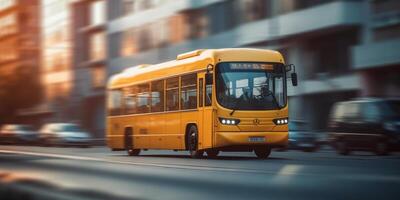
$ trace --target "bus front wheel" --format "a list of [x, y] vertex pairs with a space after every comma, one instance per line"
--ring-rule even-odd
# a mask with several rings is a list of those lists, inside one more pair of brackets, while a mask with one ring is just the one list
[[125, 148], [127, 152], [128, 155], [131, 156], [135, 156], [139, 155], [140, 151], [140, 149], [134, 149], [133, 146], [133, 132], [131, 128], [130, 128], [125, 131]]
[[261, 147], [257, 147], [254, 149], [255, 155], [256, 153], [257, 158], [262, 159], [267, 159], [271, 153], [271, 147], [269, 146], [259, 146]]
[[188, 149], [192, 158], [200, 158], [203, 156], [204, 152], [205, 151], [198, 150], [198, 131], [196, 126], [191, 126], [188, 131], [186, 139], [187, 139]]

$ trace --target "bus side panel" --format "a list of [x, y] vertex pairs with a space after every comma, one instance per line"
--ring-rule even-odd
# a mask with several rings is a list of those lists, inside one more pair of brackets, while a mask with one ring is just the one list
[[124, 148], [123, 133], [122, 128], [121, 130], [120, 124], [118, 119], [108, 118], [107, 119], [107, 146], [112, 149], [122, 149]]
[[213, 140], [214, 136], [213, 131], [214, 122], [213, 124], [214, 118], [213, 113], [213, 109], [210, 105], [210, 107], [205, 107], [203, 113], [203, 135], [204, 133], [203, 140], [203, 148], [212, 148], [213, 146]]
[[137, 144], [139, 148], [148, 149], [157, 149], [161, 147], [162, 147], [162, 143], [161, 136], [164, 130], [164, 122], [163, 117], [164, 116], [160, 115], [155, 114], [157, 115], [140, 115], [136, 117], [135, 126], [137, 129], [135, 138], [139, 140]]
[[137, 117], [132, 116], [128, 116], [120, 119], [123, 120], [123, 125], [124, 129], [127, 128], [132, 128], [133, 130], [133, 147], [136, 148], [141, 149], [139, 148], [144, 148], [148, 142], [146, 138], [145, 139], [141, 133], [140, 134], [141, 124], [137, 122], [139, 121]]
[[173, 113], [169, 113], [163, 114], [165, 119], [165, 127], [163, 135], [163, 149], [184, 149], [184, 142], [182, 145], [182, 141], [184, 141], [184, 133], [182, 133], [180, 129], [181, 125], [181, 113], [179, 112], [171, 112]]

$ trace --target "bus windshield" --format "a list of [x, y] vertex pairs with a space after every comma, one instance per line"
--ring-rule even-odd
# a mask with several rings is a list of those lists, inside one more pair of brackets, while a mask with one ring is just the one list
[[283, 108], [286, 104], [286, 81], [284, 70], [284, 65], [281, 63], [265, 63], [243, 62], [225, 62], [217, 64], [216, 84], [217, 100], [220, 105], [226, 108], [236, 110], [273, 110]]

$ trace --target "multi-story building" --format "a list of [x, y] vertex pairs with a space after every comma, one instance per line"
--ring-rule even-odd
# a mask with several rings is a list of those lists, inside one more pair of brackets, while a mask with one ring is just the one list
[[105, 121], [105, 94], [106, 72], [107, 61], [106, 38], [106, 21], [107, 23], [106, 1], [102, 0], [78, 0], [71, 5], [73, 10], [72, 19], [74, 22], [72, 26], [72, 32], [74, 40], [73, 43], [74, 52], [73, 56], [74, 74], [74, 81], [75, 85], [73, 89], [73, 97], [76, 107], [77, 114], [82, 125], [86, 128], [96, 137], [104, 137]]
[[41, 78], [44, 92], [42, 104], [39, 108], [48, 113], [47, 117], [45, 119], [46, 122], [62, 122], [74, 120], [75, 116], [72, 98], [72, 89], [74, 82], [72, 63], [72, 51], [71, 16], [71, 11], [70, 6], [71, 0], [41, 0], [42, 36], [42, 45], [41, 43], [42, 53]]
[[[21, 108], [21, 106], [30, 106], [30, 104], [36, 101], [39, 97], [35, 98], [34, 95], [29, 96], [31, 99], [23, 99], [31, 92], [37, 96], [40, 81], [38, 76], [35, 76], [38, 74], [40, 58], [40, 48], [38, 48], [40, 41], [40, 13], [39, 0], [0, 0], [0, 88], [1, 86], [0, 92], [5, 92], [7, 96], [15, 98], [12, 102], [2, 102], [0, 108], [1, 109], [8, 109], [13, 106], [11, 109]], [[9, 84], [13, 82], [14, 86], [11, 91], [5, 91], [5, 85]], [[23, 84], [27, 87], [22, 88], [18, 85], [23, 85]], [[3, 105], [7, 108], [2, 108]]]
[[[107, 0], [108, 21], [104, 27], [107, 34], [107, 62], [100, 62], [99, 66], [107, 65], [107, 77], [129, 67], [145, 63], [157, 63], [173, 59], [180, 53], [203, 48], [249, 47], [275, 49], [283, 53], [287, 62], [296, 64], [300, 80], [299, 87], [289, 88], [290, 114], [292, 119], [302, 119], [310, 121], [313, 129], [325, 129], [331, 105], [335, 102], [361, 96], [375, 95], [388, 96], [399, 95], [400, 59], [398, 48], [400, 32], [399, 13], [400, 2], [395, 0], [353, 0], [349, 1], [343, 0], [205, 0], [201, 1], [193, 0]], [[91, 66], [84, 69], [90, 71]], [[89, 27], [86, 32], [94, 29]]]

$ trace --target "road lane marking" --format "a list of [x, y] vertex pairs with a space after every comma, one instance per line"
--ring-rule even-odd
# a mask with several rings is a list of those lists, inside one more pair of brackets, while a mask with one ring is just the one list
[[180, 169], [195, 170], [218, 171], [230, 172], [251, 173], [275, 174], [277, 172], [260, 171], [262, 170], [244, 169], [224, 168], [216, 167], [194, 166], [181, 165], [165, 164], [156, 164], [152, 163], [136, 162], [118, 161], [99, 158], [94, 158], [82, 156], [78, 156], [58, 154], [47, 153], [31, 152], [20, 151], [10, 150], [0, 150], [0, 153], [11, 154], [15, 154], [35, 156], [66, 159], [75, 160], [91, 161], [100, 162], [104, 162], [114, 164], [123, 164], [141, 166], [149, 166], [154, 167], [171, 168]]
[[294, 175], [298, 173], [303, 167], [304, 166], [298, 165], [289, 164], [287, 165], [286, 165], [279, 170], [278, 175]]

